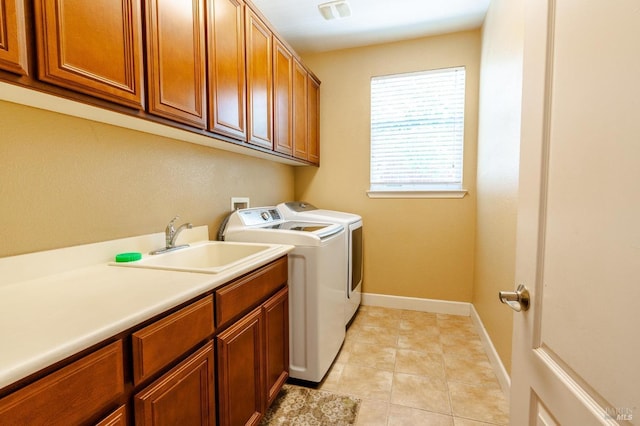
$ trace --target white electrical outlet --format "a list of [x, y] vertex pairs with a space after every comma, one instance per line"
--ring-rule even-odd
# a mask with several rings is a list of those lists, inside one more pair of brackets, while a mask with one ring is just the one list
[[231, 200], [231, 210], [234, 211], [238, 209], [250, 208], [250, 198], [248, 197], [232, 197]]

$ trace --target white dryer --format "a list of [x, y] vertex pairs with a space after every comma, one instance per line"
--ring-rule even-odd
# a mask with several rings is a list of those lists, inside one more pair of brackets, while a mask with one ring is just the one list
[[346, 231], [345, 250], [348, 268], [345, 278], [346, 295], [345, 316], [345, 325], [350, 322], [357, 310], [361, 302], [361, 296], [363, 277], [363, 224], [362, 217], [355, 214], [329, 210], [320, 209], [306, 202], [285, 202], [277, 206], [284, 218], [290, 220], [308, 220], [340, 224], [344, 226]]
[[289, 254], [289, 315], [290, 377], [297, 379], [318, 383], [325, 376], [338, 353], [345, 338], [344, 316], [346, 292], [344, 285], [344, 277], [347, 272], [347, 263], [342, 251], [345, 245], [345, 229], [341, 224], [321, 223], [297, 220], [289, 221], [284, 219], [277, 207], [260, 207], [237, 210], [231, 214], [221, 230], [221, 235], [224, 240], [235, 241], [289, 244], [295, 247]]

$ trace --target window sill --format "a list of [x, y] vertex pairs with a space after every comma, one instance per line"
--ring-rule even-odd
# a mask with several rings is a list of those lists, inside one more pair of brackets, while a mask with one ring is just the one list
[[388, 191], [376, 190], [368, 190], [367, 194], [369, 198], [390, 198], [400, 199], [419, 198], [437, 198], [462, 199], [469, 191], [465, 189], [456, 190], [444, 189], [442, 190], [434, 189], [432, 190], [417, 190], [413, 191], [409, 190]]

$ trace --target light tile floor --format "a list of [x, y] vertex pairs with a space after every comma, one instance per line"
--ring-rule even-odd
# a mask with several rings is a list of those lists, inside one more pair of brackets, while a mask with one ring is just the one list
[[346, 340], [337, 358], [319, 389], [356, 396], [362, 400], [357, 425], [373, 426], [422, 425], [474, 426], [508, 424], [508, 404], [469, 317], [365, 306], [361, 306], [357, 316], [348, 330]]

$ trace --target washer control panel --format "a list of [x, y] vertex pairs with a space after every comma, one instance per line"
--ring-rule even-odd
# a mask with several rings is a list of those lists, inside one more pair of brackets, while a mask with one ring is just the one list
[[238, 213], [242, 221], [245, 226], [260, 225], [281, 221], [282, 217], [276, 207], [270, 207], [268, 208], [259, 208], [239, 210]]

